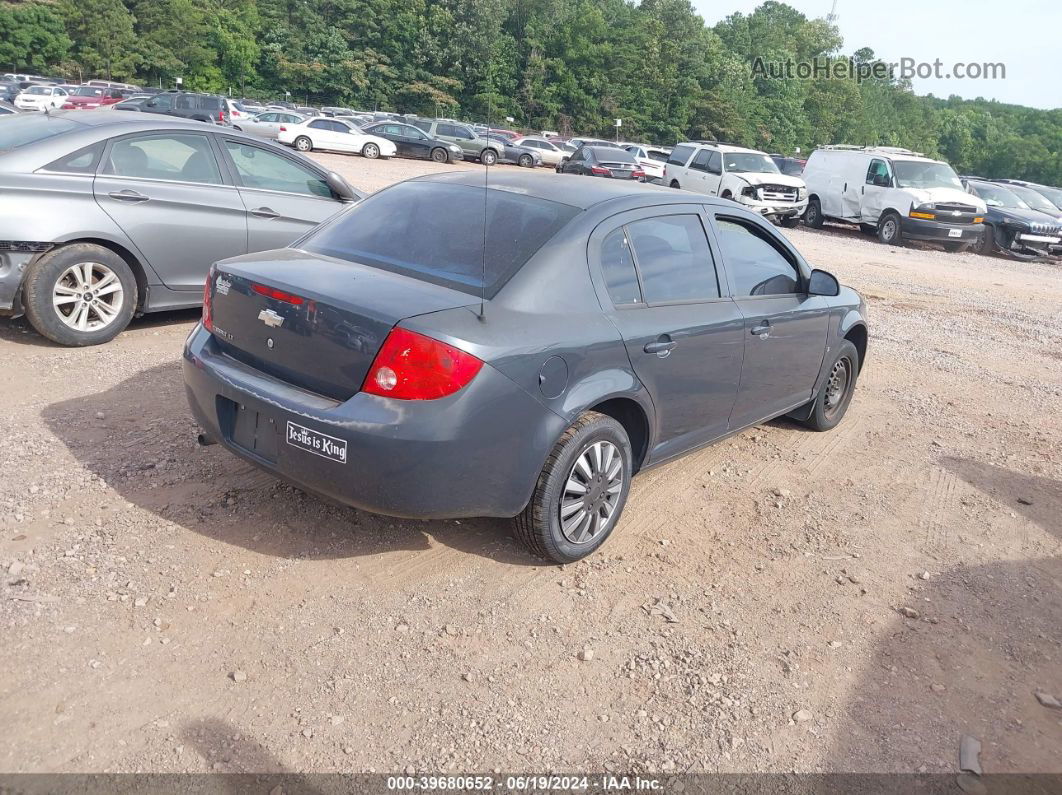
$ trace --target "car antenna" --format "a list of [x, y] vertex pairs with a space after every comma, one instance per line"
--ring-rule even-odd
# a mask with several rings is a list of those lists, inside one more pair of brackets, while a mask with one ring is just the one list
[[[489, 166], [485, 163], [481, 152], [481, 163], [484, 169], [483, 213], [482, 232], [481, 265], [481, 299], [478, 317], [481, 322], [485, 320], [486, 265], [487, 233], [488, 192], [489, 184]], [[491, 127], [492, 105], [492, 82], [488, 86], [487, 130], [489, 135]]]

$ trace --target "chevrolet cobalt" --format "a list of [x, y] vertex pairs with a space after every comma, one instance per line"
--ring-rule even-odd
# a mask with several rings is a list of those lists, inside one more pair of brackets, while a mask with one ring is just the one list
[[368, 511], [414, 518], [515, 517], [516, 534], [536, 554], [562, 563], [583, 558], [604, 543], [621, 518], [633, 474], [750, 426], [784, 414], [822, 432], [836, 426], [848, 408], [868, 346], [864, 302], [827, 272], [812, 269], [790, 243], [762, 218], [729, 201], [623, 181], [492, 173], [487, 188], [477, 173], [461, 172], [414, 179], [383, 189], [283, 249], [219, 261], [206, 281], [203, 318], [186, 342], [183, 368], [189, 402], [207, 443], [216, 441], [249, 462], [306, 488]]

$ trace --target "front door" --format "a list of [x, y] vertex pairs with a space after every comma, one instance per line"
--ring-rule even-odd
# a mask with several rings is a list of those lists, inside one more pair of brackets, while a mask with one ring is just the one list
[[865, 183], [862, 189], [863, 193], [860, 217], [862, 223], [877, 224], [885, 207], [889, 192], [892, 190], [892, 175], [888, 163], [884, 160], [876, 158], [871, 160], [867, 173]]
[[721, 288], [714, 260], [706, 235], [700, 207], [680, 206], [633, 211], [606, 222], [592, 236], [591, 251], [612, 306], [611, 317], [621, 333], [631, 365], [649, 393], [655, 407], [654, 443], [649, 460], [661, 460], [725, 434], [739, 384], [744, 341], [744, 317]]
[[734, 300], [744, 317], [744, 357], [739, 390], [729, 424], [735, 429], [777, 416], [809, 401], [822, 364], [828, 330], [829, 308], [823, 297], [809, 296], [794, 252], [765, 225], [749, 219], [726, 216], [725, 212], [716, 212], [714, 224], [721, 254], [729, 279]]
[[281, 154], [237, 140], [226, 139], [224, 148], [237, 176], [239, 192], [247, 211], [247, 251], [253, 252], [286, 247], [303, 234], [341, 210], [344, 205], [335, 198], [323, 177], [305, 166]]
[[208, 134], [172, 131], [128, 136], [111, 141], [94, 182], [94, 195], [98, 204], [127, 235], [168, 288], [176, 290], [201, 290], [208, 269], [214, 261], [246, 252], [247, 230], [244, 206], [235, 187], [225, 183]]

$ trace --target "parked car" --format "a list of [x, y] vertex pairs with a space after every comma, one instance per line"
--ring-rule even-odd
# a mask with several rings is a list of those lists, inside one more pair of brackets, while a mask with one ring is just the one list
[[160, 114], [222, 125], [231, 125], [230, 102], [227, 98], [217, 95], [182, 91], [161, 93], [150, 99], [141, 106], [141, 110], [146, 113]]
[[79, 87], [70, 93], [61, 107], [66, 110], [93, 110], [102, 107], [116, 104], [124, 99], [126, 95], [126, 90], [119, 88], [112, 88], [87, 84]]
[[[582, 559], [602, 545], [619, 523], [633, 474], [782, 414], [822, 431], [836, 427], [848, 409], [866, 353], [867, 331], [863, 300], [828, 273], [812, 269], [792, 245], [759, 216], [733, 203], [689, 193], [604, 180], [542, 179], [507, 171], [492, 177], [488, 190], [477, 172], [425, 176], [383, 189], [299, 241], [300, 247], [220, 261], [207, 279], [203, 321], [187, 338], [183, 366], [189, 404], [206, 443], [218, 442], [251, 464], [330, 498], [377, 513], [413, 518], [515, 517], [516, 534], [534, 553], [560, 563]], [[484, 235], [468, 234], [469, 207], [484, 207]]]
[[908, 239], [940, 242], [949, 251], [962, 251], [981, 240], [986, 205], [982, 200], [966, 191], [950, 165], [902, 148], [833, 146], [816, 149], [811, 153], [803, 173], [809, 192], [805, 221], [809, 227], [820, 228], [826, 219], [859, 224], [867, 234], [876, 234], [882, 243], [901, 246]]
[[281, 126], [294, 125], [304, 122], [306, 118], [296, 113], [285, 111], [266, 111], [243, 121], [238, 127], [243, 131], [258, 136], [277, 140]]
[[1004, 184], [1036, 209], [1042, 209], [1046, 212], [1050, 212], [1041, 204], [1028, 201], [1032, 193], [1036, 193], [1049, 203], [1057, 211], [1062, 212], [1062, 189], [1020, 180], [998, 179], [992, 181], [997, 183]]
[[664, 175], [664, 167], [670, 155], [671, 149], [642, 144], [627, 144], [623, 147], [633, 155], [648, 179], [662, 180]]
[[5, 115], [14, 114], [20, 112], [20, 109], [13, 104], [4, 100], [0, 99], [0, 115]]
[[1021, 259], [1034, 259], [1059, 252], [1062, 247], [1062, 227], [1056, 214], [1047, 214], [1032, 208], [1009, 188], [1016, 186], [1006, 186], [978, 179], [964, 178], [962, 183], [970, 193], [983, 201], [986, 206], [982, 236], [977, 243], [977, 252], [984, 255], [1001, 254]]
[[557, 167], [566, 155], [565, 150], [555, 145], [547, 139], [539, 137], [528, 136], [515, 139], [512, 142], [514, 145], [537, 150], [541, 157], [543, 165]]
[[387, 139], [396, 144], [398, 156], [429, 159], [442, 163], [454, 162], [463, 159], [463, 151], [458, 145], [432, 137], [418, 128], [411, 125], [395, 121], [384, 121], [363, 127], [364, 132]]
[[534, 168], [542, 165], [542, 154], [538, 149], [522, 146], [503, 136], [495, 133], [486, 133], [486, 139], [499, 149], [498, 161], [505, 163], [509, 163], [529, 168]]
[[394, 157], [397, 152], [397, 147], [393, 142], [378, 135], [367, 133], [356, 125], [342, 118], [313, 117], [293, 124], [281, 124], [278, 128], [278, 141], [283, 144], [291, 145], [301, 152], [308, 152], [314, 149], [321, 149], [342, 152], [356, 152], [369, 159]]
[[87, 111], [75, 113], [21, 114], [0, 121], [0, 195], [17, 195], [0, 218], [0, 314], [25, 315], [38, 332], [59, 344], [79, 346], [106, 342], [118, 334], [135, 314], [193, 306], [201, 301], [203, 281], [210, 264], [223, 257], [284, 246], [361, 196], [340, 177], [284, 147], [231, 130], [180, 118], [105, 111]]
[[801, 178], [782, 174], [772, 159], [764, 152], [724, 143], [695, 141], [679, 144], [673, 150], [665, 166], [664, 183], [673, 188], [681, 188], [736, 201], [746, 207], [788, 227], [796, 226], [808, 203], [807, 187]]
[[5, 101], [13, 104], [15, 97], [20, 93], [21, 89], [17, 82], [9, 81], [0, 81], [0, 101]]
[[[478, 134], [469, 126], [461, 123], [446, 120], [412, 119], [409, 123], [421, 130], [431, 137], [456, 145], [461, 148], [464, 159], [475, 159], [488, 166], [493, 165], [502, 157], [503, 145], [491, 140], [484, 134]], [[504, 138], [500, 138], [504, 142], [508, 141]]]
[[112, 106], [115, 111], [123, 111], [142, 112], [142, 105], [152, 97], [144, 96], [142, 97], [132, 98], [116, 103]]
[[575, 137], [567, 140], [567, 143], [577, 149], [582, 146], [590, 145], [592, 146], [618, 148], [622, 148], [617, 142], [609, 141], [601, 139], [585, 137]]
[[802, 177], [804, 167], [807, 161], [803, 159], [785, 156], [780, 154], [775, 153], [770, 155], [781, 173], [791, 176]]
[[345, 116], [354, 116], [354, 111], [348, 108], [335, 106], [322, 106], [321, 111], [322, 115], [330, 117]]
[[16, 95], [13, 102], [20, 110], [34, 110], [41, 111], [47, 109], [60, 109], [67, 100], [68, 94], [63, 88], [47, 85], [33, 85]]
[[632, 154], [625, 150], [613, 147], [602, 147], [587, 145], [580, 148], [557, 167], [557, 173], [629, 180], [643, 180], [645, 175]]

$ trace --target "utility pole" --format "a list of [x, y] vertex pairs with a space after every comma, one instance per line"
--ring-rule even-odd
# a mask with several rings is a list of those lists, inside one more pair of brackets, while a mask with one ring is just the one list
[[827, 23], [835, 24], [838, 17], [837, 12], [837, 4], [838, 0], [833, 0], [830, 12], [829, 13], [826, 18]]

